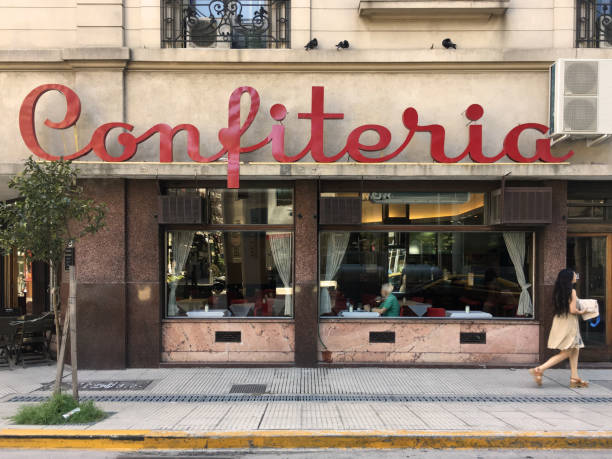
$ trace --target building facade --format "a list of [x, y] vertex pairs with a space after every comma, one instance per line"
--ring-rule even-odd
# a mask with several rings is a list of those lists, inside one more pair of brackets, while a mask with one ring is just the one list
[[[612, 350], [612, 109], [612, 2], [579, 0], [431, 1], [293, 0], [0, 0], [0, 78], [3, 86], [0, 170], [0, 200], [18, 199], [6, 185], [30, 154], [41, 160], [74, 159], [86, 193], [109, 206], [105, 230], [80, 242], [76, 248], [79, 358], [85, 368], [110, 368], [224, 364], [333, 365], [529, 365], [548, 355], [546, 340], [552, 317], [552, 291], [558, 270], [568, 266], [580, 273], [578, 296], [599, 300], [600, 321], [581, 323], [585, 360], [609, 362]], [[27, 266], [18, 252], [4, 255], [2, 266], [2, 309], [36, 312], [48, 309], [45, 288], [49, 276], [44, 266]], [[379, 315], [381, 287], [390, 283], [398, 304]]]

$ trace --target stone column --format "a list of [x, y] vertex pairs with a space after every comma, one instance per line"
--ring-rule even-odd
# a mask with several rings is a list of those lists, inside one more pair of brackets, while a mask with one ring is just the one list
[[566, 266], [567, 226], [567, 181], [561, 181], [543, 182], [543, 186], [550, 186], [552, 190], [553, 222], [536, 232], [536, 318], [540, 323], [540, 358], [543, 362], [555, 352], [547, 349], [547, 342], [554, 311], [552, 297], [554, 285], [558, 272]]
[[[81, 239], [76, 246], [78, 350], [79, 368], [102, 369], [120, 369], [126, 367], [126, 184], [124, 179], [92, 179], [81, 181], [86, 196], [98, 202], [103, 202], [107, 205], [106, 226], [99, 232]], [[64, 284], [68, 281], [67, 276], [63, 275]], [[67, 302], [62, 306], [66, 308]]]
[[163, 254], [160, 250], [161, 245], [157, 220], [158, 187], [156, 180], [128, 180], [127, 185], [127, 202], [126, 207], [127, 237], [127, 367], [157, 367], [160, 361], [160, 347], [161, 317], [160, 304], [164, 303], [160, 298], [160, 258]]
[[317, 234], [318, 218], [317, 214], [318, 206], [318, 195], [317, 182], [313, 180], [298, 180], [295, 184], [295, 248], [294, 252], [295, 278], [294, 282], [295, 288], [294, 308], [295, 312], [295, 365], [306, 367], [314, 366], [317, 362], [318, 316], [317, 273], [318, 265], [318, 241]]

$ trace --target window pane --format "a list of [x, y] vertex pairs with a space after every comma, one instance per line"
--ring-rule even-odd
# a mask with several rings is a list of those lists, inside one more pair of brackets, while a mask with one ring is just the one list
[[293, 237], [291, 232], [211, 232], [178, 230], [166, 232], [167, 248], [167, 317], [203, 317], [292, 316], [293, 293], [292, 282], [293, 252]]
[[362, 223], [414, 224], [421, 225], [441, 224], [450, 225], [454, 224], [461, 225], [479, 225], [484, 224], [484, 193], [454, 192], [397, 192], [389, 193], [374, 192], [362, 194]]
[[[322, 232], [320, 236], [320, 311], [322, 315], [337, 315], [352, 304], [355, 308], [378, 307], [381, 301], [381, 285], [390, 283], [401, 306], [400, 315], [413, 316], [439, 315], [443, 317], [466, 311], [466, 305], [472, 314], [479, 313], [481, 318], [498, 317], [533, 317], [533, 306], [531, 301], [532, 283], [532, 237], [531, 233], [507, 232]], [[523, 287], [525, 291], [523, 300], [519, 301]]]
[[207, 196], [210, 210], [210, 223], [217, 224], [293, 224], [293, 190], [289, 188], [278, 188], [276, 189], [216, 189], [210, 190]]
[[168, 188], [167, 195], [201, 196], [204, 211], [202, 215], [207, 215], [207, 222], [211, 224], [274, 224], [289, 225], [293, 224], [293, 188], [252, 189], [244, 188], [239, 189], [203, 188]]

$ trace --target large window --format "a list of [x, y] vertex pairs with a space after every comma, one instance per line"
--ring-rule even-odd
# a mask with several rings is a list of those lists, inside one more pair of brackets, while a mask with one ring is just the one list
[[168, 226], [165, 231], [166, 313], [167, 317], [202, 318], [243, 317], [292, 317], [293, 310], [293, 190], [289, 188], [261, 189], [252, 188], [236, 190], [216, 189], [171, 189], [167, 194], [199, 194], [202, 198], [206, 222], [199, 225], [185, 225], [175, 228]]
[[612, 48], [612, 0], [577, 0], [576, 5], [576, 47], [599, 48]]
[[254, 48], [288, 48], [290, 35], [290, 4], [289, 0], [162, 0], [161, 7], [162, 11], [161, 44], [163, 48], [231, 48], [235, 49]]
[[440, 231], [419, 232], [360, 232], [322, 231], [320, 235], [320, 314], [330, 316], [377, 317], [376, 314], [366, 312], [381, 308], [381, 285], [389, 283], [392, 287], [392, 294], [398, 300], [399, 308], [382, 313], [402, 317], [447, 317], [452, 318], [533, 317], [532, 289], [533, 267], [533, 237], [531, 232], [449, 232]]

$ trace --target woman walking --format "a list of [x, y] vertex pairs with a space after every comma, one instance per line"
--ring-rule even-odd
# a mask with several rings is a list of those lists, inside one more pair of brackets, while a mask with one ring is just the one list
[[577, 308], [577, 296], [575, 288], [577, 277], [572, 269], [564, 269], [559, 272], [555, 283], [553, 295], [554, 309], [554, 317], [548, 341], [548, 348], [561, 350], [558, 354], [550, 358], [543, 364], [529, 370], [538, 386], [542, 385], [543, 372], [566, 359], [569, 359], [571, 372], [570, 379], [570, 388], [577, 388], [588, 387], [588, 382], [581, 379], [578, 374], [578, 359], [579, 351], [584, 345], [580, 334], [578, 316], [584, 313]]

